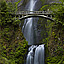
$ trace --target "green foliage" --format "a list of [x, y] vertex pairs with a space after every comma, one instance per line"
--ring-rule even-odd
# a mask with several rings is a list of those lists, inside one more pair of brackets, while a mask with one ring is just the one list
[[[27, 41], [24, 39], [23, 34], [22, 35], [21, 28], [19, 28], [18, 26], [16, 30], [14, 28], [16, 28], [16, 27], [14, 27], [13, 25], [10, 25], [10, 27], [8, 26], [9, 28], [4, 28], [4, 29], [2, 29], [3, 30], [1, 34], [1, 39], [0, 38], [1, 48], [0, 49], [1, 49], [1, 53], [0, 54], [1, 54], [1, 56], [2, 56], [8, 59], [8, 60], [10, 60], [11, 63], [13, 62], [14, 63], [14, 62], [18, 64], [20, 64], [21, 63], [22, 64], [24, 62], [24, 57], [26, 53], [28, 48], [27, 47], [28, 44], [27, 44]], [[12, 45], [12, 44], [14, 44]], [[15, 31], [14, 31], [15, 30]], [[11, 61], [12, 61], [12, 62]]]
[[5, 1], [1, 1], [0, 4], [1, 2], [1, 8], [0, 6], [1, 10], [0, 15], [1, 13], [0, 25], [2, 26], [12, 23], [13, 25], [17, 25], [21, 22], [20, 21], [19, 19], [15, 19], [15, 17], [13, 17], [13, 19], [11, 14], [16, 11], [15, 10], [16, 6], [15, 8], [12, 3], [8, 3], [8, 5]]
[[64, 4], [64, 0], [58, 0], [61, 2]]
[[19, 1], [15, 2], [15, 9], [16, 7], [15, 14], [18, 10], [18, 9], [17, 6], [18, 8], [18, 3], [22, 2], [20, 1], [22, 0], [17, 0]]
[[42, 6], [45, 2], [45, 0], [41, 0], [42, 4]]
[[23, 64], [24, 62], [24, 58], [28, 48], [27, 44], [28, 46], [28, 44], [23, 35], [21, 31], [21, 27], [19, 27], [19, 25], [21, 21], [19, 19], [15, 19], [15, 17], [12, 17], [11, 13], [14, 12], [15, 12], [15, 8], [14, 8], [12, 3], [6, 3], [6, 2], [2, 0], [1, 2], [0, 0], [0, 6], [1, 4], [0, 9], [1, 9], [0, 12], [0, 64], [2, 63], [2, 64], [6, 63], [4, 64]]
[[63, 58], [60, 57], [62, 56], [58, 56], [54, 57], [48, 57], [47, 60], [48, 64], [63, 64]]
[[55, 16], [56, 24], [61, 27], [64, 27], [64, 6], [61, 7], [61, 9], [60, 7], [56, 13], [55, 11], [56, 15]]
[[47, 9], [49, 6], [50, 5], [45, 5], [41, 7], [40, 10], [42, 11], [47, 10]]
[[11, 13], [15, 13], [16, 7], [15, 6], [15, 2], [14, 4], [10, 2], [7, 3], [7, 7], [9, 14]]
[[9, 64], [9, 60], [8, 62], [7, 58], [3, 57], [0, 56], [0, 64], [5, 64], [3, 63], [8, 64]]
[[[45, 53], [46, 53], [45, 60], [45, 64], [64, 64], [64, 52], [63, 54], [64, 50], [64, 0], [59, 0], [63, 3], [54, 3], [47, 5], [41, 6], [43, 7], [39, 10], [44, 11], [42, 10], [48, 11], [46, 10], [51, 11], [52, 11], [52, 13], [54, 17], [51, 17], [56, 21], [54, 22], [49, 21], [51, 20], [47, 20], [45, 25], [46, 31], [45, 32], [49, 35], [45, 38], [42, 38], [41, 43], [42, 41], [43, 43], [47, 45], [45, 45], [46, 50]], [[44, 35], [42, 34], [41, 34], [42, 36]], [[44, 42], [48, 42], [46, 43], [44, 43]], [[55, 14], [55, 15], [54, 16], [54, 14]], [[41, 22], [41, 21], [40, 20], [40, 22]], [[42, 24], [43, 26], [43, 23]], [[43, 31], [42, 32], [43, 34]], [[44, 34], [45, 34], [45, 33], [44, 32]]]

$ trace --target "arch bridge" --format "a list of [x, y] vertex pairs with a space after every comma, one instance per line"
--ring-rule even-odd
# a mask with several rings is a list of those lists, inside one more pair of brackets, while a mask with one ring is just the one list
[[18, 11], [15, 15], [14, 13], [15, 17], [15, 18], [19, 18], [19, 20], [25, 19], [31, 17], [40, 17], [51, 20], [51, 21], [55, 21], [52, 19], [52, 15], [53, 16], [51, 11], [47, 12], [49, 11]]

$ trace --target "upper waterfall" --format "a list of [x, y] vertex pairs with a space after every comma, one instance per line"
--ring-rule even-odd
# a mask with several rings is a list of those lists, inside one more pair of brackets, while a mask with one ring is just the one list
[[[22, 33], [23, 31], [24, 36], [28, 42], [29, 45], [35, 44], [34, 43], [36, 39], [33, 37], [35, 37], [34, 26], [33, 22], [33, 18], [27, 18], [29, 19], [25, 19], [24, 24], [22, 28]], [[30, 0], [29, 6], [28, 7], [28, 11], [34, 11], [35, 3], [36, 5], [37, 0]]]

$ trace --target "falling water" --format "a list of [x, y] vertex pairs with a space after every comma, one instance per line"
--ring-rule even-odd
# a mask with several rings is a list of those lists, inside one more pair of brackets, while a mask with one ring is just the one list
[[[25, 19], [24, 24], [22, 28], [22, 33], [23, 31], [24, 36], [28, 42], [29, 46], [30, 45], [34, 43], [34, 36], [33, 23], [33, 18], [27, 18], [29, 19]], [[36, 5], [37, 0], [30, 0], [30, 4], [29, 5], [28, 10], [33, 11], [34, 9], [35, 3]], [[32, 12], [31, 11], [31, 13], [32, 13]]]
[[[44, 64], [44, 45], [38, 45], [40, 46], [34, 45], [32, 44], [37, 43], [33, 40], [35, 40], [34, 36], [35, 38], [34, 29], [33, 20], [35, 20], [31, 17], [32, 18], [25, 19], [24, 24], [22, 28], [22, 33], [23, 31], [24, 36], [28, 42], [29, 45], [33, 45], [30, 47], [29, 46], [28, 53], [26, 61], [26, 64]], [[35, 5], [37, 1], [37, 0], [30, 0], [30, 3], [28, 7], [28, 11], [35, 11], [34, 10]], [[31, 12], [31, 13], [32, 13], [33, 12]]]
[[34, 45], [32, 45], [29, 49], [29, 54], [28, 52], [26, 64], [44, 64], [44, 45], [38, 45], [40, 46]]
[[35, 53], [34, 60], [34, 64], [44, 64], [44, 45], [40, 45], [36, 48]]
[[29, 48], [29, 52], [27, 56], [26, 64], [34, 64], [34, 55], [35, 51], [34, 51], [37, 46], [33, 45]]

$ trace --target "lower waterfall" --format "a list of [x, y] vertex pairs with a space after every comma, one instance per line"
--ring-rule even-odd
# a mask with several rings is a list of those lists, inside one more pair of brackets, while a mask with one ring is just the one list
[[26, 64], [44, 64], [44, 44], [38, 46], [36, 45], [32, 45], [30, 48], [29, 46], [28, 52], [29, 50], [27, 57]]

